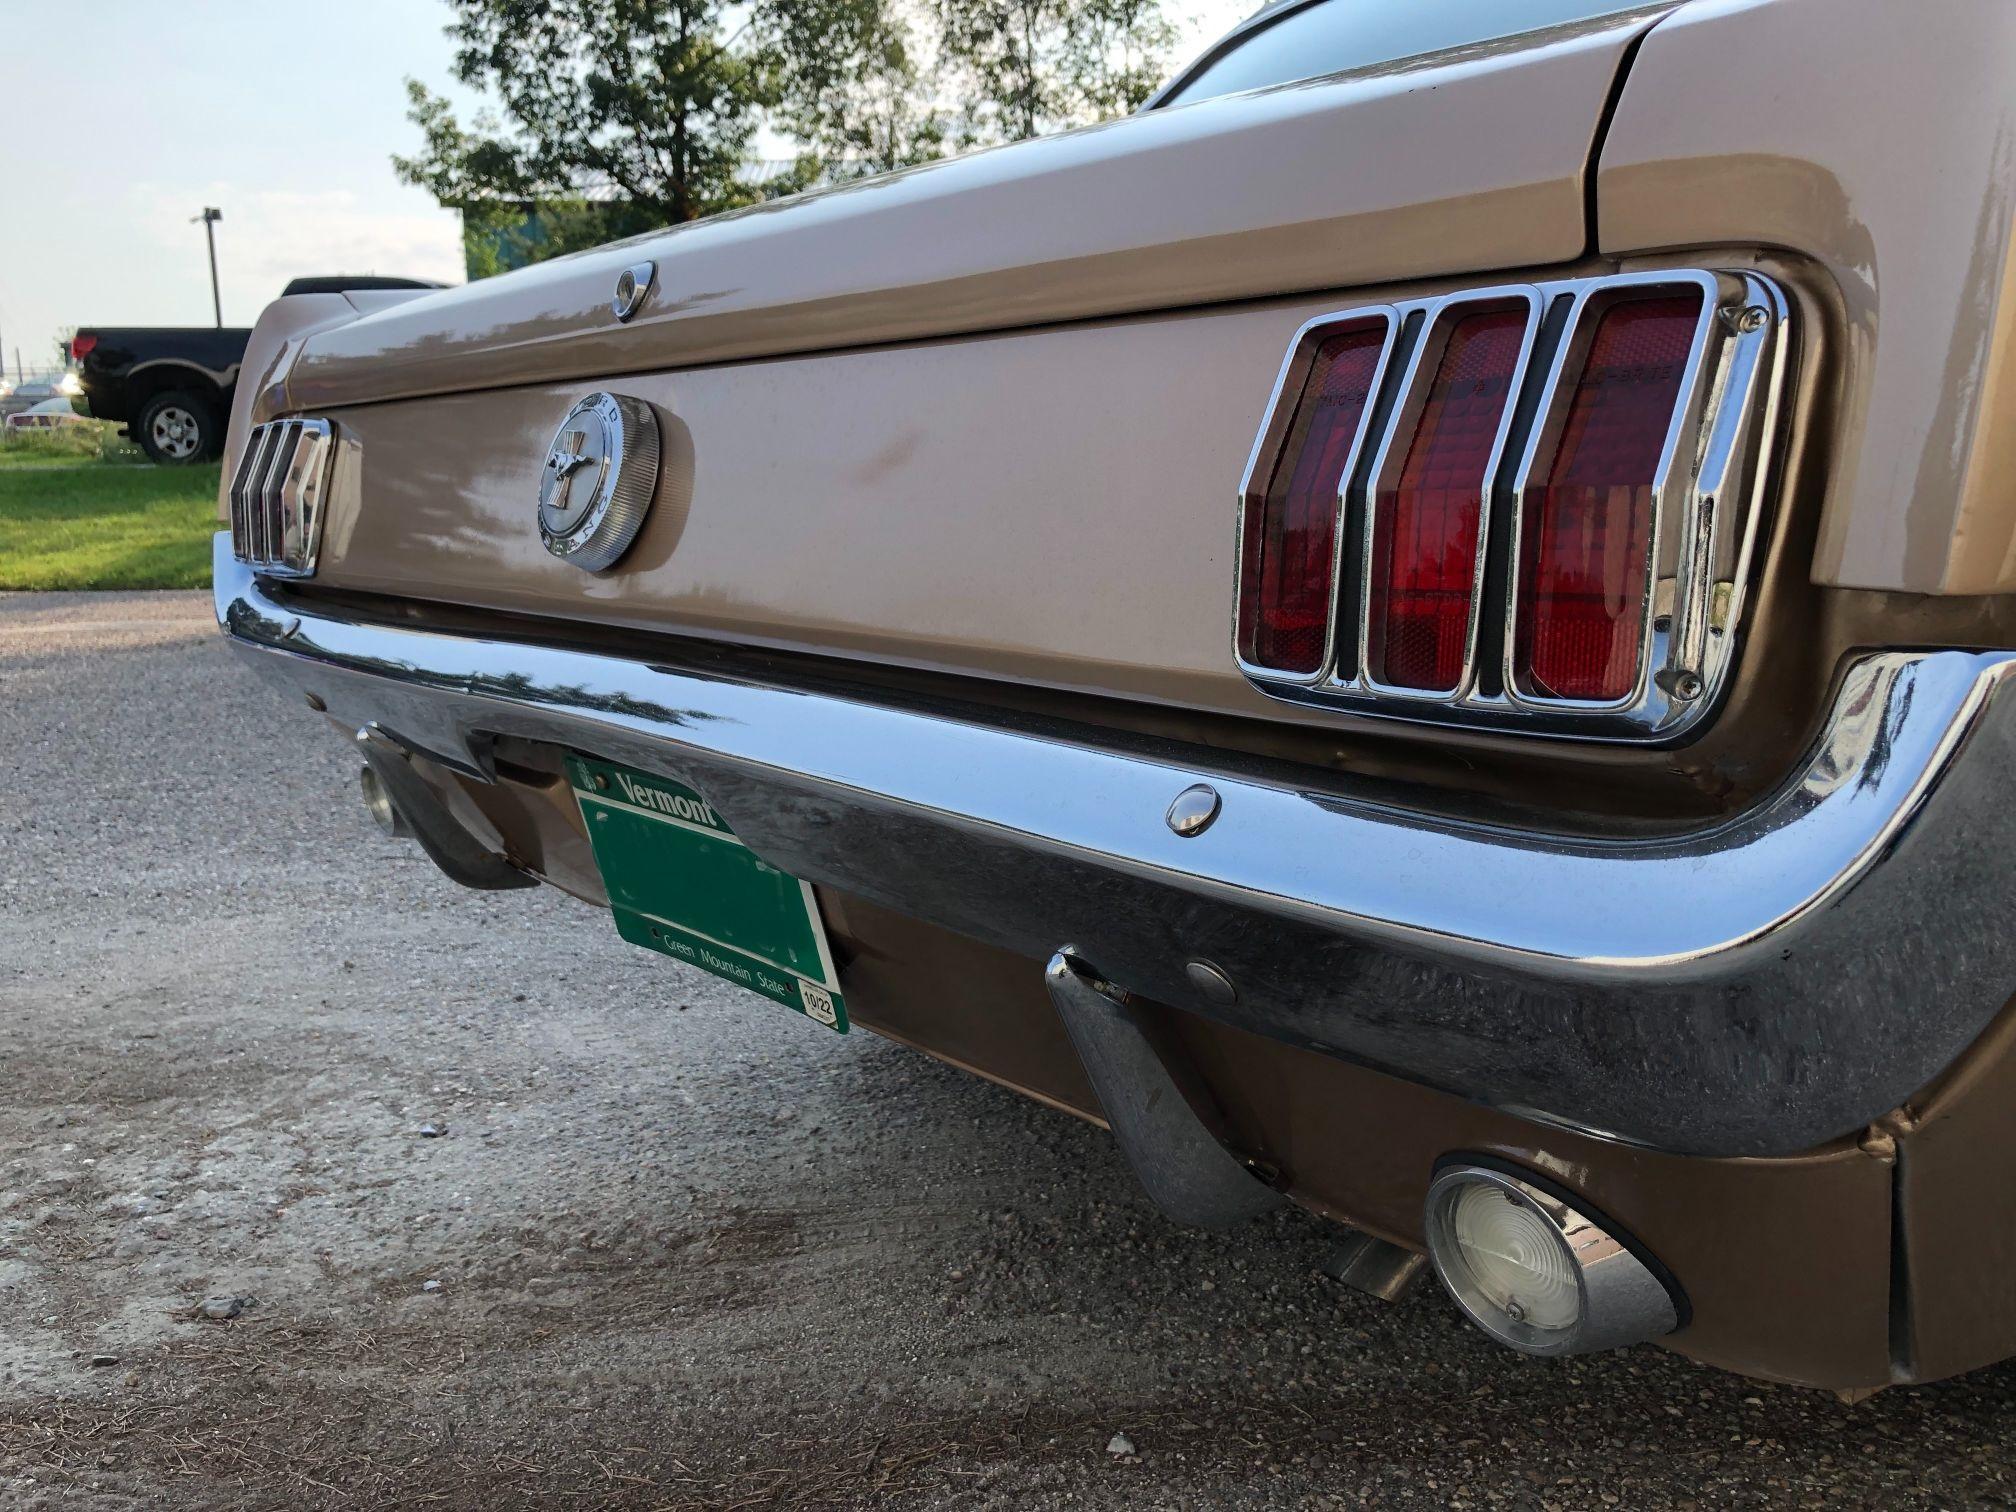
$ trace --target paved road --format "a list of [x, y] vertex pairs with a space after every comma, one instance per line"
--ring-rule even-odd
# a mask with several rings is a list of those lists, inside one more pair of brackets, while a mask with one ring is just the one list
[[[74, 1508], [387, 1505], [758, 1508], [902, 1504], [994, 1507], [1948, 1505], [2009, 1499], [2016, 1373], [2005, 1368], [1860, 1404], [1732, 1379], [1649, 1348], [1579, 1363], [1532, 1364], [1487, 1345], [1430, 1289], [1385, 1307], [1324, 1279], [1325, 1227], [1293, 1213], [1224, 1239], [1172, 1231], [1137, 1195], [1105, 1135], [865, 1034], [842, 1039], [617, 940], [606, 918], [554, 894], [463, 894], [364, 821], [343, 744], [258, 684], [217, 643], [195, 596], [0, 597], [0, 1219], [0, 1505]], [[234, 1319], [201, 1316], [208, 1296], [249, 1298]]]

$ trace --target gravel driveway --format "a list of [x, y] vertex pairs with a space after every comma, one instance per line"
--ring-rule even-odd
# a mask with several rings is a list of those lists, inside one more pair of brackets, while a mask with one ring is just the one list
[[1647, 1348], [1575, 1363], [1531, 1363], [1487, 1344], [1429, 1287], [1384, 1306], [1322, 1275], [1330, 1230], [1291, 1212], [1226, 1238], [1173, 1230], [1137, 1194], [1107, 1135], [864, 1033], [845, 1039], [618, 940], [607, 917], [551, 892], [470, 895], [367, 824], [343, 744], [253, 679], [218, 643], [199, 595], [0, 596], [0, 1302], [0, 1507], [821, 1507], [889, 1504], [1090, 1507], [1940, 1505], [2009, 1500], [2016, 1372], [2006, 1368], [1860, 1403], [1742, 1381]]

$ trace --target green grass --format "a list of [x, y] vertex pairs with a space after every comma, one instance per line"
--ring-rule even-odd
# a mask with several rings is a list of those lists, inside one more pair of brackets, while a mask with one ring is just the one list
[[148, 460], [136, 442], [120, 437], [116, 423], [92, 421], [48, 429], [0, 430], [0, 467], [31, 465], [56, 465], [86, 461], [144, 463]]
[[0, 449], [0, 590], [202, 588], [210, 585], [210, 541], [217, 528], [218, 466], [154, 467], [105, 458], [85, 461], [12, 445]]

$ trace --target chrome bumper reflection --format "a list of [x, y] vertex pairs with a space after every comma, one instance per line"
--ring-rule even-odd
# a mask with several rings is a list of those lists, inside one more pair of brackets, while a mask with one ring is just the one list
[[[738, 682], [633, 660], [375, 624], [271, 597], [219, 539], [214, 562], [219, 622], [267, 674], [316, 696], [351, 727], [373, 722], [450, 766], [481, 774], [484, 735], [514, 735], [574, 746], [700, 787], [758, 852], [787, 870], [1043, 960], [1067, 942], [1107, 978], [1145, 996], [1548, 1120], [1689, 1153], [1766, 1155], [1811, 1147], [1887, 1112], [1951, 1063], [2009, 997], [2016, 973], [2010, 857], [2016, 854], [2016, 697], [2005, 691], [2016, 654], [1871, 652], [1848, 667], [1827, 726], [1799, 773], [1737, 820], [1677, 838], [1592, 840], [1466, 825], [1191, 765], [849, 699]], [[1164, 821], [1174, 796], [1203, 781], [1221, 796], [1215, 820], [1187, 838]]]

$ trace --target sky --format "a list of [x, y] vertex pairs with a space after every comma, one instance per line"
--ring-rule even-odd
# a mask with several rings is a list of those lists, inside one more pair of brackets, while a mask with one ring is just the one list
[[[34, 3], [32, 24], [9, 26], [0, 53], [0, 115], [9, 149], [0, 180], [0, 354], [11, 377], [18, 351], [29, 372], [54, 366], [59, 332], [76, 325], [208, 325], [213, 317], [203, 227], [190, 221], [207, 205], [223, 210], [216, 234], [224, 323], [249, 326], [290, 277], [310, 273], [378, 273], [459, 282], [463, 276], [458, 218], [395, 178], [389, 157], [418, 147], [418, 132], [405, 117], [404, 80], [409, 74], [450, 95], [446, 0], [179, 0], [165, 26], [162, 0]], [[1254, 0], [1165, 0], [1185, 34], [1177, 55], [1186, 58], [1252, 8]]]

